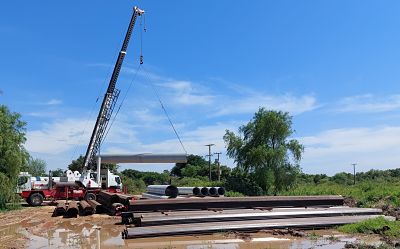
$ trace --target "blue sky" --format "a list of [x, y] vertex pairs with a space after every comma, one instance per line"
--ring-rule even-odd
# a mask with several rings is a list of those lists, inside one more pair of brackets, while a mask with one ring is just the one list
[[[215, 143], [214, 151], [226, 152], [222, 138], [225, 129], [236, 130], [238, 126], [249, 121], [259, 106], [291, 112], [296, 137], [307, 147], [301, 166], [305, 172], [332, 174], [339, 171], [351, 171], [350, 163], [357, 162], [359, 170], [395, 168], [399, 167], [400, 129], [400, 64], [399, 1], [160, 1], [121, 1], [5, 1], [0, 4], [1, 69], [0, 82], [0, 103], [8, 105], [12, 110], [21, 113], [28, 123], [26, 148], [35, 156], [46, 160], [50, 169], [63, 168], [74, 158], [84, 153], [98, 108], [97, 97], [103, 94], [123, 39], [134, 4], [146, 10], [147, 32], [143, 33], [142, 47], [145, 63], [132, 82], [138, 65], [140, 46], [140, 21], [136, 26], [117, 87], [121, 90], [120, 102], [126, 93], [126, 99], [102, 149], [103, 153], [183, 152], [155, 96], [153, 86], [157, 89], [189, 153], [204, 155], [208, 152], [204, 144]], [[168, 170], [172, 165], [123, 165], [142, 170]], [[223, 154], [222, 162], [233, 167], [233, 162]]]

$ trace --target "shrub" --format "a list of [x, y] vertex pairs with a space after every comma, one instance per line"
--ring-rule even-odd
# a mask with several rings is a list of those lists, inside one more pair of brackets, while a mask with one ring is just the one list
[[20, 207], [19, 200], [20, 200], [19, 196], [14, 193], [15, 187], [16, 189], [16, 184], [12, 184], [15, 182], [11, 180], [5, 175], [6, 174], [0, 173], [0, 210], [13, 209]]

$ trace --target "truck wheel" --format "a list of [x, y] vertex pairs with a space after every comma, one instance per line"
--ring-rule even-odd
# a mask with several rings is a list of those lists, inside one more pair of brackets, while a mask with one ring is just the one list
[[35, 193], [31, 195], [30, 194], [29, 201], [30, 205], [33, 206], [39, 206], [43, 203], [43, 199], [44, 199], [42, 195], [39, 193]]
[[96, 195], [93, 193], [88, 193], [85, 195], [85, 199], [86, 201], [91, 200], [96, 200]]

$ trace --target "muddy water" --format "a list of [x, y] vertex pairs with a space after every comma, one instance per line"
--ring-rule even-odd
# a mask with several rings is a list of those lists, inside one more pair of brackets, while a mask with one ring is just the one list
[[219, 249], [282, 248], [343, 248], [347, 240], [342, 240], [334, 242], [322, 238], [317, 240], [300, 239], [279, 237], [273, 237], [265, 233], [248, 234], [244, 235], [232, 234], [216, 234], [204, 236], [189, 236], [167, 237], [123, 240], [120, 235], [125, 226], [113, 224], [102, 224], [101, 218], [97, 221], [93, 219], [85, 219], [80, 218], [76, 219], [60, 220], [55, 227], [39, 230], [34, 228], [30, 230], [25, 229], [18, 225], [14, 225], [7, 233], [12, 233], [12, 228], [17, 233], [29, 239], [25, 245], [26, 248], [127, 248], [150, 248], [203, 249]]
[[154, 249], [158, 248], [195, 249], [248, 249], [253, 248], [257, 249], [272, 248], [344, 248], [346, 242], [352, 242], [356, 240], [337, 234], [338, 239], [333, 240], [331, 235], [320, 236], [316, 240], [279, 236], [273, 236], [270, 234], [262, 232], [250, 234], [230, 233], [220, 233], [204, 236], [185, 236], [122, 240], [121, 235], [121, 231], [126, 227], [123, 225], [119, 225], [120, 218], [103, 215], [97, 215], [68, 219], [60, 217], [51, 217], [51, 213], [54, 207], [40, 207], [42, 208], [27, 209], [11, 212], [7, 215], [0, 215], [0, 248], [113, 248], [143, 248]]

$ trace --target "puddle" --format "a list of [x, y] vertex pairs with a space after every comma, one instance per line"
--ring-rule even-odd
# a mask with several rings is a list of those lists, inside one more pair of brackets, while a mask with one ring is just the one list
[[346, 241], [356, 241], [350, 239], [333, 242], [323, 239], [314, 240], [286, 238], [266, 237], [266, 234], [250, 234], [249, 238], [242, 239], [238, 238], [227, 238], [222, 234], [218, 234], [203, 236], [183, 236], [137, 239], [123, 240], [120, 235], [120, 231], [125, 227], [118, 225], [106, 225], [101, 227], [96, 225], [91, 226], [86, 224], [73, 226], [69, 223], [63, 222], [59, 224], [57, 229], [48, 231], [39, 235], [25, 234], [30, 238], [26, 248], [90, 248], [94, 249], [105, 248], [118, 248], [167, 249], [171, 248], [178, 249], [253, 249], [280, 248], [284, 249], [309, 248], [344, 248]]
[[[0, 216], [0, 248], [88, 248], [92, 249], [103, 248], [170, 249], [254, 249], [265, 249], [269, 248], [286, 249], [309, 248], [344, 248], [346, 242], [356, 242], [355, 238], [346, 237], [342, 235], [333, 240], [329, 231], [322, 231], [317, 240], [313, 240], [306, 238], [297, 238], [281, 236], [276, 237], [264, 232], [247, 234], [233, 233], [217, 233], [212, 235], [196, 236], [183, 236], [135, 239], [122, 240], [121, 233], [126, 226], [115, 224], [120, 221], [120, 217], [114, 217], [103, 215], [97, 215], [68, 219], [60, 217], [51, 217], [53, 207], [43, 208], [39, 209], [34, 209], [34, 212], [27, 210], [23, 210], [14, 214], [5, 216]], [[378, 239], [370, 243], [380, 243]]]

